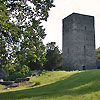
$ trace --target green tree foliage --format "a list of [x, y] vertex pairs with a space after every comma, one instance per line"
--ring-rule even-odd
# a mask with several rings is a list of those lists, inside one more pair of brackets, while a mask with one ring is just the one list
[[25, 65], [22, 65], [24, 66], [20, 66], [22, 67], [20, 72], [23, 74], [25, 74], [29, 72], [29, 67]]
[[97, 60], [100, 60], [100, 49], [99, 47], [96, 51], [96, 56]]
[[[45, 30], [42, 25], [42, 21], [47, 21], [47, 19], [49, 15], [48, 13], [51, 7], [54, 7], [53, 2], [53, 0], [0, 0], [0, 38], [0, 44], [2, 44], [0, 48], [1, 51], [0, 52], [1, 57], [0, 58], [0, 62], [4, 64], [1, 64], [1, 68], [2, 67], [4, 66], [6, 69], [5, 65], [9, 63], [13, 63], [22, 65], [26, 65], [31, 61], [36, 62], [37, 59], [40, 63], [42, 67], [45, 60], [45, 54], [44, 52], [45, 48], [42, 41], [45, 37], [46, 36], [45, 31]], [[2, 47], [2, 51], [1, 49]], [[9, 67], [8, 69], [10, 69]]]
[[40, 56], [41, 54], [41, 57], [39, 61], [37, 58], [35, 62], [31, 60], [30, 61], [28, 64], [28, 66], [29, 66], [31, 70], [42, 70], [44, 66], [45, 60], [46, 62], [46, 57], [45, 57], [47, 53], [48, 52], [44, 52], [43, 55], [41, 52]]
[[59, 49], [58, 46], [57, 47], [55, 42], [50, 42], [52, 43], [48, 43], [46, 47], [47, 47], [46, 50], [47, 48], [47, 53], [46, 57], [47, 61], [44, 66], [45, 68], [45, 69], [49, 70], [53, 70], [57, 68], [62, 66], [62, 60], [63, 62], [62, 54]]

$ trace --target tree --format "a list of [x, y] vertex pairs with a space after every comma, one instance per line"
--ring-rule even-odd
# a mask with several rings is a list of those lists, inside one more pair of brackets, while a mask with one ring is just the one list
[[[7, 14], [7, 9], [6, 11], [7, 8], [5, 4], [4, 5], [2, 0], [0, 2], [0, 66], [1, 70], [4, 66], [5, 68], [5, 66], [8, 62], [8, 58], [9, 59], [9, 63], [11, 59], [9, 53], [7, 51], [11, 52], [10, 51], [10, 48], [8, 48], [8, 44], [10, 41], [9, 32], [8, 34], [8, 29], [12, 28], [12, 24], [10, 23], [9, 22], [9, 16]], [[13, 24], [13, 29], [15, 27]], [[10, 30], [9, 31], [10, 33]]]
[[63, 62], [62, 55], [62, 54], [59, 49], [58, 46], [57, 47], [55, 42], [52, 42], [47, 44], [47, 48], [45, 49], [47, 49], [47, 53], [46, 57], [47, 61], [44, 66], [45, 68], [45, 69], [49, 70], [53, 70], [57, 68], [62, 66], [62, 60]]
[[96, 56], [97, 60], [100, 60], [100, 48], [96, 49]]
[[[1, 67], [5, 67], [5, 65], [12, 62], [16, 64], [27, 65], [30, 61], [30, 59], [35, 62], [38, 59], [40, 61], [41, 65], [43, 65], [42, 60], [44, 59], [43, 54], [44, 56], [44, 48], [42, 40], [45, 38], [46, 34], [45, 35], [45, 30], [42, 25], [41, 26], [42, 21], [47, 21], [47, 19], [49, 15], [48, 13], [51, 7], [54, 7], [53, 2], [53, 0], [0, 0], [0, 33], [2, 37], [0, 40], [0, 41], [2, 44], [4, 40], [4, 44], [2, 45], [2, 49], [5, 49], [5, 53], [6, 51], [8, 55], [5, 56], [6, 58], [7, 59], [0, 62], [6, 61], [6, 63], [2, 66], [1, 64]], [[0, 55], [3, 55], [0, 59], [3, 59], [4, 55], [3, 52], [0, 52], [1, 53]], [[30, 3], [31, 5], [31, 6], [29, 5]], [[41, 54], [41, 55], [39, 54], [40, 52]]]

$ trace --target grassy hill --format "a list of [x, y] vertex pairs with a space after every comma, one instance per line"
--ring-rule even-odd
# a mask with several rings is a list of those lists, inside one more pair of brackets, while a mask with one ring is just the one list
[[[8, 90], [4, 90], [0, 89], [0, 100], [100, 100], [100, 70], [90, 70], [88, 71], [74, 71], [68, 72], [64, 71], [60, 71], [46, 72], [40, 76], [35, 77], [31, 80], [28, 82], [21, 83], [19, 87], [10, 89]], [[0, 84], [0, 88], [2, 87]], [[37, 82], [37, 86], [36, 84]]]

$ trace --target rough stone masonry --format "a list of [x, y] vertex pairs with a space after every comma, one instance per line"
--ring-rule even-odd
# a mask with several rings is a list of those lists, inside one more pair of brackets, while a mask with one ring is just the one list
[[95, 34], [94, 21], [94, 17], [92, 16], [75, 13], [72, 13], [72, 14], [63, 19], [63, 33], [62, 37], [63, 43], [62, 42], [63, 46], [62, 45], [63, 53], [64, 60], [63, 65], [63, 69], [70, 70], [83, 70], [94, 69], [98, 68], [96, 66], [96, 59], [95, 42]]

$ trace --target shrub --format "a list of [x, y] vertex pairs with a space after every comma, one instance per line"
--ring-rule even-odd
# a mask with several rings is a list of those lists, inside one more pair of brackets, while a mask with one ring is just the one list
[[5, 80], [9, 80], [9, 81], [13, 80], [14, 82], [16, 79], [17, 78], [24, 78], [30, 76], [31, 76], [35, 73], [32, 71], [27, 72], [29, 73], [24, 74], [19, 72], [15, 72], [11, 74], [7, 77], [5, 77]]

